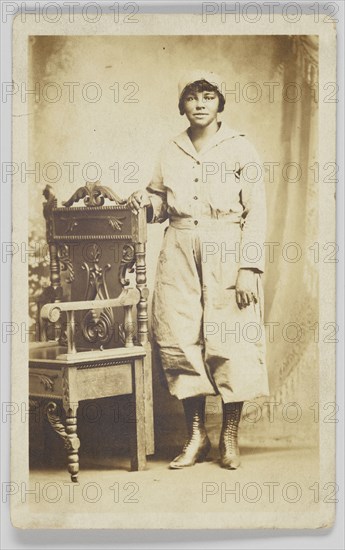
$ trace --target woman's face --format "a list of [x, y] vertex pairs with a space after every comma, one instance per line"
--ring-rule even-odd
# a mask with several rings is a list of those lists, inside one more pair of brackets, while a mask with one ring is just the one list
[[219, 100], [218, 93], [211, 91], [203, 91], [201, 92], [191, 92], [186, 97], [183, 104], [185, 113], [191, 125], [197, 127], [205, 127], [207, 126], [217, 119]]

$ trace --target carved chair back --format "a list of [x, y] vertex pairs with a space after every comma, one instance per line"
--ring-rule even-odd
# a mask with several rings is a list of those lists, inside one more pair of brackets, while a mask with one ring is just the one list
[[[61, 322], [52, 324], [47, 321], [42, 329], [45, 334], [45, 339], [55, 339], [62, 345], [68, 345], [70, 351], [109, 348], [146, 344], [148, 335], [147, 312], [147, 297], [145, 252], [146, 240], [146, 220], [145, 211], [141, 211], [138, 215], [134, 215], [124, 201], [119, 198], [112, 190], [95, 182], [81, 187], [59, 208], [51, 187], [47, 185], [43, 193], [46, 200], [43, 206], [50, 259], [50, 301], [56, 303], [63, 302], [104, 301], [125, 296], [129, 288], [134, 288], [138, 294], [136, 315], [132, 316], [132, 304], [121, 307], [112, 307], [105, 302], [103, 308], [76, 310], [71, 318], [68, 311], [66, 319], [61, 318]], [[82, 198], [85, 203], [82, 207], [78, 203]], [[109, 205], [104, 204], [107, 198]]]

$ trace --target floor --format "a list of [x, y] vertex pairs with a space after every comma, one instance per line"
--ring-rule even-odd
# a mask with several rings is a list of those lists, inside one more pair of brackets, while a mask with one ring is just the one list
[[29, 495], [30, 512], [37, 525], [48, 523], [53, 527], [63, 524], [73, 528], [78, 513], [77, 522], [82, 522], [83, 527], [96, 526], [101, 527], [120, 526], [129, 522], [132, 527], [143, 527], [143, 518], [147, 517], [146, 526], [157, 528], [168, 525], [172, 527], [188, 526], [188, 515], [193, 526], [196, 515], [206, 513], [205, 526], [211, 527], [225, 518], [230, 527], [236, 527], [238, 519], [243, 522], [266, 522], [287, 527], [292, 526], [304, 517], [306, 523], [313, 522], [313, 514], [318, 512], [319, 482], [318, 449], [312, 447], [284, 445], [279, 442], [268, 445], [249, 444], [242, 441], [241, 447], [242, 461], [241, 467], [235, 471], [223, 470], [218, 463], [218, 450], [213, 448], [206, 462], [180, 471], [169, 470], [165, 451], [149, 458], [146, 471], [128, 472], [129, 464], [127, 456], [87, 458], [82, 459], [78, 485], [70, 483], [67, 471], [62, 467], [53, 467], [42, 469], [32, 469], [30, 475], [30, 486], [36, 488], [36, 495]]

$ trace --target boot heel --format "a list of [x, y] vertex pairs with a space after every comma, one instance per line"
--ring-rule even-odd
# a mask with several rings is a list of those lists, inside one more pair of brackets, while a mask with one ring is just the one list
[[208, 454], [211, 448], [211, 444], [209, 439], [208, 439], [205, 444], [204, 448], [200, 450], [200, 452], [196, 460], [197, 463], [200, 463], [205, 461]]

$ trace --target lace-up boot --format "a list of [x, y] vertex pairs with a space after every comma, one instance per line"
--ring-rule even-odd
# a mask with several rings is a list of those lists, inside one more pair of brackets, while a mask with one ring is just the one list
[[221, 432], [219, 445], [220, 455], [220, 461], [221, 467], [228, 469], [237, 469], [240, 464], [240, 454], [238, 444], [238, 428], [242, 412], [243, 402], [223, 403], [223, 423]]
[[184, 399], [183, 404], [188, 433], [188, 438], [185, 443], [180, 454], [170, 463], [169, 467], [172, 469], [180, 469], [186, 467], [192, 466], [197, 462], [201, 462], [205, 460], [206, 456], [210, 449], [211, 445], [205, 429], [204, 420], [205, 422], [205, 397], [194, 397], [192, 398]]

